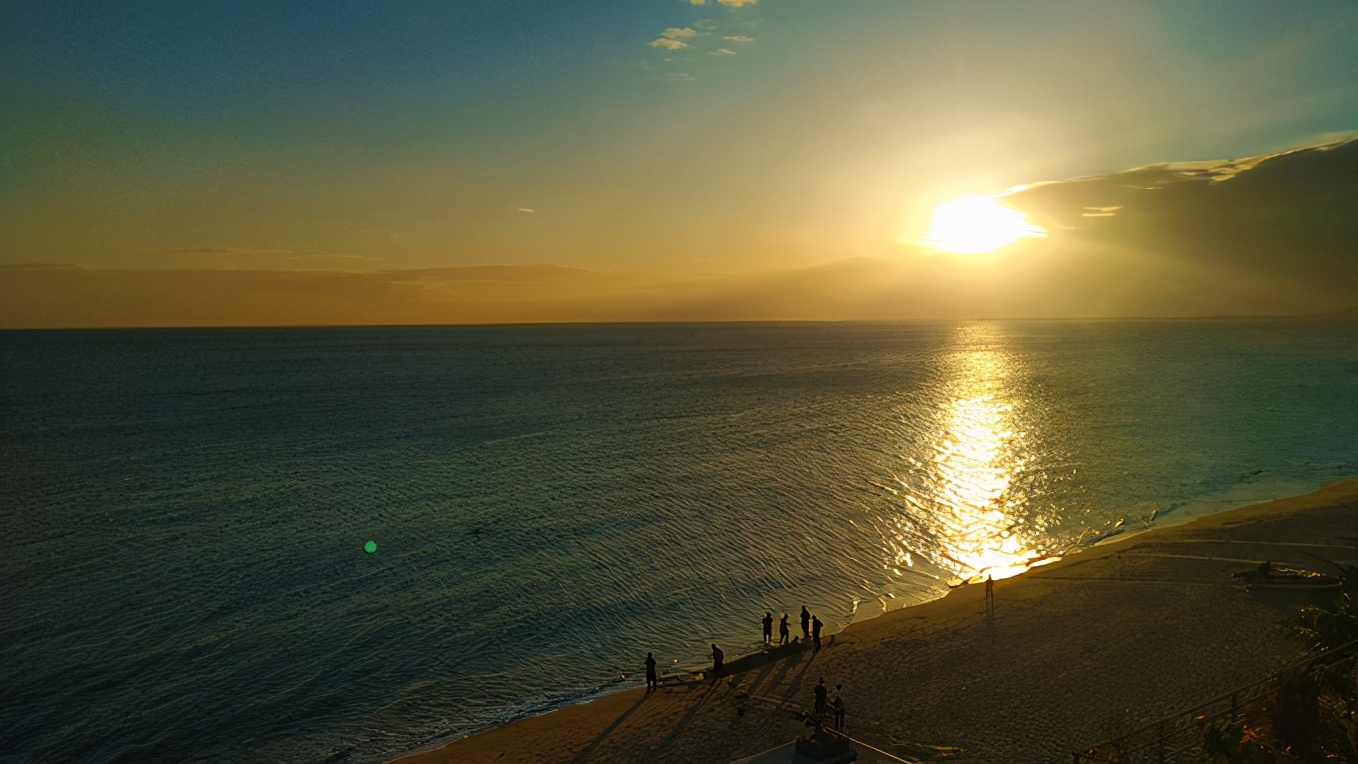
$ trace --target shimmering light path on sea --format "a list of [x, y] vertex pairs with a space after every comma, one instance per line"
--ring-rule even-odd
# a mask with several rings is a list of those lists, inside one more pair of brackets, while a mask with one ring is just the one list
[[639, 681], [640, 660], [650, 649], [664, 665], [700, 665], [714, 640], [732, 657], [757, 646], [764, 611], [795, 613], [805, 603], [834, 630], [862, 613], [934, 597], [952, 581], [1007, 574], [1115, 530], [1304, 490], [1354, 473], [1358, 457], [1358, 343], [1350, 323], [1200, 322], [990, 323], [985, 324], [634, 326], [0, 333], [0, 534], [9, 542], [0, 594], [0, 662], [15, 669], [0, 689], [0, 737], [18, 759], [106, 761], [120, 757], [375, 761], [438, 739]]

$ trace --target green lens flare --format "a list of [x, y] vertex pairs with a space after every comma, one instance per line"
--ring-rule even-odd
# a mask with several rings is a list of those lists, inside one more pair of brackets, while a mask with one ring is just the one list
[[377, 545], [375, 541], [369, 540], [364, 546], [365, 551], [369, 554], [375, 553], [377, 549]]

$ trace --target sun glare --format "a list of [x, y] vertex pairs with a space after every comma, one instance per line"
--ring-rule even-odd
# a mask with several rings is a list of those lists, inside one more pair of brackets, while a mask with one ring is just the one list
[[978, 195], [959, 198], [939, 205], [934, 211], [929, 231], [923, 243], [940, 251], [963, 254], [979, 254], [993, 251], [1024, 238], [1046, 237], [1046, 230], [1028, 221], [1023, 213], [1000, 204], [993, 196]]

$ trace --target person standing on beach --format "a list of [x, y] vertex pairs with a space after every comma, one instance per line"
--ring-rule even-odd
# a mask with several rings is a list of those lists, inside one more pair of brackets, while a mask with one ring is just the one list
[[994, 608], [994, 581], [993, 576], [988, 574], [985, 584], [985, 607], [988, 614], [992, 613]]
[[779, 646], [784, 645], [788, 643], [789, 639], [789, 635], [788, 614], [785, 612], [780, 621], [779, 630], [780, 637], [779, 640]]
[[656, 670], [656, 662], [651, 652], [648, 652], [645, 662], [646, 673], [647, 693], [654, 689], [658, 689], [658, 684]]
[[810, 625], [811, 615], [805, 605], [803, 605], [800, 616], [801, 625], [803, 633], [803, 640], [810, 638]]
[[724, 653], [716, 644], [712, 644], [713, 672], [713, 682], [715, 682], [722, 669], [724, 660]]
[[823, 718], [827, 702], [827, 689], [825, 685], [823, 676], [814, 689], [815, 701], [814, 700], [815, 715], [818, 721]]
[[835, 690], [831, 693], [829, 705], [834, 717], [834, 730], [842, 732], [844, 727], [844, 719], [845, 713], [842, 695], [842, 684], [837, 684]]
[[766, 646], [770, 645], [772, 641], [772, 629], [773, 619], [770, 612], [766, 612], [766, 614], [762, 621], [763, 629], [763, 641]]
[[823, 625], [817, 616], [812, 618], [812, 636], [815, 650], [819, 650], [821, 647], [821, 630]]

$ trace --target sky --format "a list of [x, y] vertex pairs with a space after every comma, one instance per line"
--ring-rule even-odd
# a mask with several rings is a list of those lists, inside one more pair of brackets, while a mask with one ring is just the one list
[[907, 259], [939, 203], [964, 195], [998, 193], [1016, 185], [1117, 171], [1152, 163], [1252, 156], [1335, 139], [1358, 127], [1358, 3], [1338, 2], [914, 2], [910, 0], [612, 0], [608, 2], [241, 2], [89, 3], [0, 1], [0, 266], [74, 266], [89, 269], [363, 272], [548, 265], [625, 277], [635, 286], [824, 267], [853, 258]]

